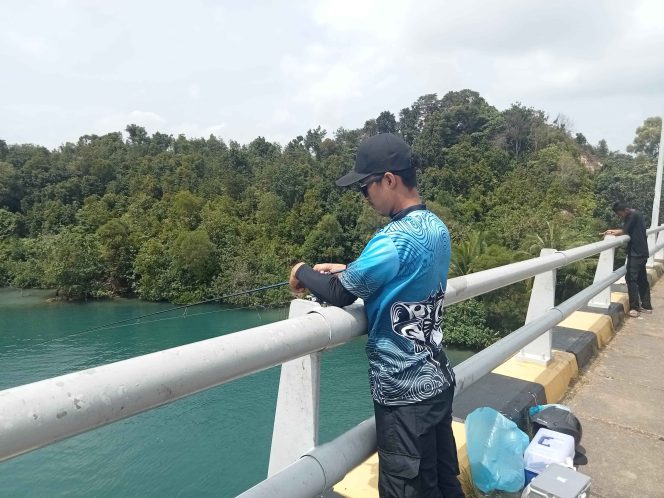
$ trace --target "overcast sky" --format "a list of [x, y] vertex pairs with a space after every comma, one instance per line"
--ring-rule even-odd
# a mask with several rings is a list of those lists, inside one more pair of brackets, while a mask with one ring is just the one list
[[604, 137], [612, 150], [622, 149], [633, 140], [635, 128], [648, 116], [664, 114], [664, 3], [660, 0], [576, 0], [424, 1], [361, 0], [232, 2], [206, 0], [154, 1], [132, 0], [0, 0], [0, 138], [10, 143], [36, 143], [52, 148], [85, 134], [122, 131], [129, 122], [145, 126], [149, 132], [221, 137], [247, 143], [259, 135], [283, 143], [320, 124], [331, 135], [338, 127], [357, 128], [386, 109], [397, 115], [421, 95], [469, 88], [477, 91], [491, 104], [502, 110], [515, 101], [546, 111], [552, 119], [560, 113], [568, 117], [575, 132], [580, 131], [593, 143]]

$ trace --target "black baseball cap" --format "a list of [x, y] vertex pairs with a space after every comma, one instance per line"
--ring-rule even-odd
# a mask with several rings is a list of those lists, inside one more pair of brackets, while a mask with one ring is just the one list
[[351, 171], [336, 181], [336, 186], [346, 187], [363, 180], [374, 174], [392, 171], [403, 171], [412, 167], [410, 146], [400, 137], [391, 133], [383, 133], [366, 138], [360, 145], [357, 152], [355, 166]]

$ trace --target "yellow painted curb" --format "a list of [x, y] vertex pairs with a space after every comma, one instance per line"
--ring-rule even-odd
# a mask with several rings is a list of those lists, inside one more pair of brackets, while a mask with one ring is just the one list
[[601, 314], [580, 311], [576, 311], [567, 318], [558, 324], [559, 326], [592, 332], [597, 336], [599, 348], [605, 347], [612, 338], [613, 334], [613, 324], [610, 316]]
[[543, 386], [546, 394], [546, 403], [556, 403], [564, 396], [572, 379], [578, 375], [578, 367], [574, 354], [562, 351], [552, 351], [552, 355], [551, 362], [546, 366], [541, 364], [520, 360], [516, 355], [492, 371], [494, 373], [537, 383]]
[[334, 492], [341, 496], [349, 498], [378, 498], [378, 455], [375, 453], [365, 461], [346, 475], [343, 480], [336, 484], [333, 488]]
[[611, 302], [614, 302], [622, 304], [625, 315], [629, 312], [629, 299], [627, 293], [617, 292], [611, 292]]
[[467, 454], [467, 442], [465, 428], [465, 424], [461, 422], [453, 421], [452, 428], [457, 448], [457, 455], [459, 467], [459, 474], [458, 479], [466, 496], [474, 496], [474, 492], [469, 462]]
[[[366, 460], [346, 475], [343, 480], [336, 484], [333, 488], [334, 492], [341, 496], [349, 498], [378, 498], [378, 455], [375, 453]], [[467, 456], [465, 426], [462, 422], [453, 421], [452, 426], [457, 448], [457, 453], [461, 472], [469, 472], [469, 462]]]
[[464, 469], [469, 469], [469, 461], [467, 455], [466, 441], [465, 424], [457, 421], [452, 421], [452, 427], [454, 436], [457, 448], [457, 452], [460, 470], [463, 472]]

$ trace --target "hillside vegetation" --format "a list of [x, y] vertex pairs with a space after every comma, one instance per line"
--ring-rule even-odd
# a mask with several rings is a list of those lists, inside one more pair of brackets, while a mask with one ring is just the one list
[[[186, 303], [284, 280], [293, 262], [353, 261], [369, 238], [386, 220], [375, 214], [359, 193], [336, 188], [333, 181], [352, 167], [355, 150], [365, 136], [387, 131], [401, 134], [419, 156], [419, 189], [429, 208], [445, 220], [453, 237], [452, 277], [538, 255], [541, 247], [565, 248], [598, 239], [597, 233], [618, 224], [608, 207], [613, 200], [622, 199], [650, 216], [660, 120], [650, 117], [638, 131], [629, 155], [610, 151], [604, 141], [593, 147], [581, 133], [571, 134], [564, 116], [551, 121], [544, 113], [517, 103], [500, 112], [474, 91], [462, 89], [441, 97], [426, 94], [396, 116], [386, 110], [359, 129], [309, 130], [283, 147], [259, 137], [248, 144], [153, 133], [137, 125], [128, 125], [124, 134], [86, 135], [53, 151], [37, 145], [0, 143], [0, 286], [55, 288], [63, 298], [78, 299], [121, 295], [156, 301]], [[448, 309], [445, 334], [449, 343], [479, 348], [523, 324], [530, 282], [524, 282]], [[572, 295], [592, 280], [593, 262], [587, 262], [559, 271], [559, 299]], [[230, 304], [274, 305], [290, 299], [284, 288], [237, 299]]]

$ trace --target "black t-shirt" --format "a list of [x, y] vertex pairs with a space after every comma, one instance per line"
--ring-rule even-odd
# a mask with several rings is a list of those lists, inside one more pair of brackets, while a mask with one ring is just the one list
[[624, 222], [623, 228], [623, 232], [631, 237], [631, 239], [627, 246], [627, 254], [630, 256], [642, 258], [647, 258], [649, 255], [646, 232], [645, 223], [643, 216], [638, 210], [631, 210]]

